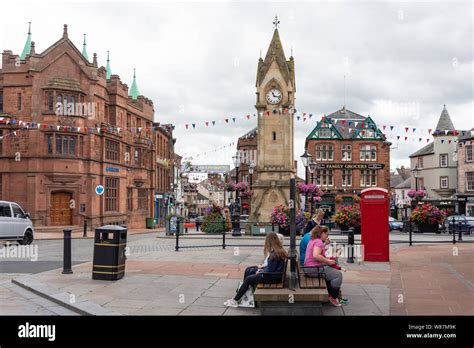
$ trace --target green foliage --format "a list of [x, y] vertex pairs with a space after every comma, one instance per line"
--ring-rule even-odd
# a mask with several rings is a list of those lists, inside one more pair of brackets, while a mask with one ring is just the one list
[[222, 233], [222, 232], [224, 225], [224, 217], [219, 213], [215, 212], [211, 212], [211, 213], [207, 215], [204, 217], [204, 221], [201, 228], [203, 232], [208, 233]]

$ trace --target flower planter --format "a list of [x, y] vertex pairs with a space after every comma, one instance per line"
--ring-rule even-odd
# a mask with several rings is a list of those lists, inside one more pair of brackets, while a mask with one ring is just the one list
[[347, 231], [349, 230], [349, 226], [347, 225], [338, 225], [341, 231]]
[[437, 232], [438, 230], [438, 224], [436, 223], [432, 224], [426, 223], [417, 223], [418, 231], [418, 232], [422, 233], [431, 232]]
[[[262, 225], [252, 224], [251, 229], [251, 234], [255, 236], [262, 236], [266, 235], [272, 231], [272, 225], [267, 225], [269, 224]], [[274, 231], [272, 232], [278, 233], [279, 233], [279, 227], [278, 225], [274, 225], [273, 228]]]

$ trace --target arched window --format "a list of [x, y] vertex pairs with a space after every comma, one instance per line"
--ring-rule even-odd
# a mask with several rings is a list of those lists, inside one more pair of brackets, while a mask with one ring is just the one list
[[276, 139], [276, 132], [272, 132], [274, 142]]

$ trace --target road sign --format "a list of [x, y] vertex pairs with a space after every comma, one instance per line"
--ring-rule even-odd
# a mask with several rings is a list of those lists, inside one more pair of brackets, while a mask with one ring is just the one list
[[102, 195], [104, 192], [105, 191], [103, 186], [101, 185], [97, 185], [95, 189], [95, 193], [98, 195]]

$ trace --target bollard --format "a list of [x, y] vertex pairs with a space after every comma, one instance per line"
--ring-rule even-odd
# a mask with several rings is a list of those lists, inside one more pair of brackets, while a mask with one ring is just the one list
[[83, 235], [83, 237], [87, 237], [87, 221], [88, 220], [84, 219]]
[[464, 223], [460, 224], [462, 223], [459, 223], [459, 230], [458, 241], [462, 241], [463, 239], [462, 240], [462, 235], [465, 224]]
[[63, 244], [63, 269], [62, 274], [72, 274], [73, 272], [71, 268], [71, 237], [72, 230], [69, 228], [67, 228], [63, 230], [64, 235]]
[[411, 221], [408, 220], [409, 228], [409, 245], [412, 246], [412, 225]]
[[348, 254], [347, 263], [354, 263], [354, 257], [353, 259], [354, 249], [354, 229], [352, 226], [350, 229], [349, 227], [348, 238]]
[[[455, 234], [456, 230], [456, 222], [454, 216], [453, 217], [452, 221], [453, 223], [452, 233], [453, 237], [453, 244], [456, 244], [456, 238]], [[449, 227], [449, 222], [448, 224], [448, 229]]]
[[223, 224], [223, 229], [222, 231], [223, 235], [222, 244], [222, 248], [224, 249], [226, 248], [225, 243], [226, 222], [224, 219]]
[[180, 227], [180, 223], [179, 218], [177, 223], [176, 230], [176, 243], [175, 250], [176, 252], [179, 251], [179, 237]]

